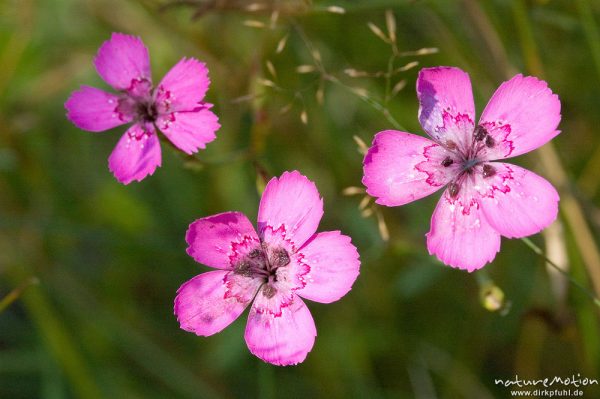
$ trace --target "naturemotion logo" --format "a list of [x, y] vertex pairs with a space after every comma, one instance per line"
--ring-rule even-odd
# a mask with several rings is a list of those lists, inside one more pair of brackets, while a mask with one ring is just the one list
[[512, 379], [495, 379], [494, 381], [495, 385], [501, 385], [505, 387], [528, 387], [535, 386], [533, 387], [542, 386], [546, 388], [556, 385], [560, 385], [566, 387], [571, 386], [576, 388], [594, 385], [598, 385], [598, 380], [585, 377], [583, 377], [578, 372], [577, 376], [573, 375], [566, 377], [555, 376], [551, 378], [529, 379], [522, 379], [517, 375]]

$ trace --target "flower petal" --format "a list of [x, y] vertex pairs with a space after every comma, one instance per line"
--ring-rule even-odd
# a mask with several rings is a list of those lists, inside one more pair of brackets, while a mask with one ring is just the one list
[[419, 109], [419, 120], [424, 130], [437, 142], [451, 147], [455, 145], [462, 149], [466, 149], [470, 143], [474, 126], [475, 110], [469, 75], [460, 69], [452, 67], [437, 67], [433, 68], [425, 68], [420, 71], [417, 81], [417, 92], [420, 104]]
[[261, 199], [258, 214], [258, 226], [259, 236], [266, 242], [274, 246], [280, 245], [293, 253], [315, 233], [323, 213], [323, 202], [314, 183], [297, 171], [284, 172], [280, 178], [272, 178], [267, 185]]
[[119, 107], [120, 97], [93, 87], [83, 86], [77, 91], [73, 92], [65, 104], [68, 119], [78, 127], [87, 131], [98, 132], [106, 130], [123, 124], [129, 122], [133, 119], [133, 115], [122, 111]]
[[298, 364], [303, 361], [314, 345], [316, 334], [316, 328], [310, 312], [300, 297], [290, 292], [285, 293], [278, 291], [273, 297], [269, 298], [261, 292], [257, 294], [249, 315], [245, 333], [245, 340], [251, 352], [264, 361], [281, 366]]
[[100, 48], [94, 61], [97, 70], [103, 80], [117, 90], [126, 90], [130, 88], [134, 82], [139, 82], [144, 81], [151, 82], [151, 73], [149, 56], [148, 51], [139, 37], [132, 36], [119, 33], [113, 33], [110, 39], [104, 42]]
[[196, 109], [202, 101], [210, 84], [210, 80], [208, 77], [208, 70], [204, 63], [192, 58], [188, 59], [185, 58], [180, 61], [167, 73], [158, 86], [155, 95], [155, 101], [159, 114], [165, 114], [173, 112], [191, 111]]
[[175, 146], [188, 154], [192, 154], [196, 152], [201, 148], [205, 148], [206, 144], [214, 140], [216, 136], [214, 132], [220, 128], [217, 116], [204, 105], [195, 111], [185, 112], [176, 112], [166, 115], [161, 115], [156, 122], [159, 128]]
[[530, 171], [514, 165], [494, 162], [489, 164], [495, 169], [495, 174], [487, 178], [480, 177], [480, 192], [482, 209], [485, 217], [494, 229], [504, 236], [511, 238], [519, 238], [540, 232], [554, 221], [557, 217], [559, 196], [553, 186], [543, 178]]
[[367, 188], [367, 193], [376, 198], [378, 204], [389, 206], [396, 206], [405, 204], [426, 196], [436, 191], [446, 184], [458, 173], [459, 163], [454, 162], [446, 168], [442, 164], [446, 158], [453, 159], [453, 154], [434, 142], [423, 137], [400, 131], [389, 130], [378, 133], [373, 140], [373, 144], [364, 159], [364, 175], [362, 181]]
[[427, 234], [427, 244], [430, 255], [434, 254], [445, 264], [461, 269], [465, 269], [471, 272], [482, 267], [487, 263], [493, 260], [500, 247], [500, 234], [493, 229], [487, 221], [480, 208], [480, 204], [475, 197], [476, 193], [473, 188], [468, 175], [455, 198], [450, 197], [449, 190], [445, 191], [437, 205], [432, 217], [430, 230]]
[[494, 139], [495, 143], [494, 148], [487, 148], [487, 159], [499, 159], [513, 157], [530, 151], [541, 146], [560, 133], [557, 128], [561, 118], [561, 105], [558, 96], [552, 92], [545, 82], [531, 76], [525, 77], [519, 74], [501, 85], [496, 91], [487, 105], [481, 116], [480, 123]]
[[114, 149], [109, 158], [109, 168], [117, 179], [119, 181], [124, 184], [128, 184], [134, 180], [141, 181], [148, 175], [153, 174], [157, 166], [161, 166], [161, 151], [159, 141], [152, 125], [133, 124], [121, 138]]
[[185, 283], [178, 289], [174, 304], [174, 312], [182, 329], [196, 334], [200, 336], [207, 336], [217, 333], [233, 322], [244, 310], [254, 296], [262, 281], [242, 276], [230, 272], [222, 271], [213, 271], [198, 275]]
[[295, 291], [300, 297], [323, 303], [335, 302], [349, 292], [359, 273], [360, 262], [358, 253], [349, 236], [341, 235], [339, 231], [330, 231], [317, 234], [310, 239], [297, 253], [292, 256], [290, 267], [298, 271], [304, 286]]
[[252, 250], [260, 246], [260, 242], [253, 226], [246, 216], [239, 212], [227, 212], [199, 219], [190, 224], [186, 234], [186, 240], [188, 244], [187, 253], [198, 262], [211, 267], [232, 270], [235, 264]]

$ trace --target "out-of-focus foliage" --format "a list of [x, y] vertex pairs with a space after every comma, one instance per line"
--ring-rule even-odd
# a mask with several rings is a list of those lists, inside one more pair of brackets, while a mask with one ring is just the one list
[[[508, 396], [508, 389], [495, 385], [494, 378], [537, 378], [578, 375], [599, 378], [600, 356], [598, 309], [572, 285], [564, 296], [564, 281], [547, 271], [542, 259], [521, 242], [503, 240], [502, 251], [480, 277], [443, 266], [427, 254], [424, 237], [437, 196], [398, 208], [373, 208], [359, 197], [342, 195], [345, 188], [360, 185], [363, 162], [353, 135], [369, 143], [376, 132], [393, 127], [393, 119], [407, 131], [419, 133], [415, 80], [419, 66], [456, 65], [471, 74], [479, 113], [497, 85], [516, 72], [539, 75], [561, 97], [563, 108], [562, 134], [553, 142], [557, 160], [533, 153], [515, 161], [551, 179], [562, 193], [561, 223], [553, 235], [532, 237], [542, 247], [549, 242], [549, 253], [564, 258], [571, 274], [592, 290], [591, 276], [600, 272], [594, 263], [600, 218], [600, 136], [600, 49], [597, 43], [600, 5], [597, 1], [445, 0], [236, 1], [68, 0], [6, 0], [0, 3], [0, 299], [16, 288], [18, 298], [0, 313], [0, 398], [112, 397], [117, 398], [350, 397], [487, 398]], [[350, 294], [331, 306], [309, 303], [319, 331], [316, 344], [303, 365], [279, 369], [262, 363], [248, 352], [243, 339], [245, 315], [217, 336], [202, 339], [179, 329], [171, 305], [178, 285], [206, 269], [185, 254], [184, 232], [194, 218], [235, 209], [255, 218], [262, 178], [297, 169], [317, 183], [326, 205], [321, 230], [339, 229], [352, 237], [363, 259], [361, 273]], [[115, 31], [140, 35], [149, 48], [155, 82], [184, 55], [207, 62], [212, 82], [208, 97], [222, 124], [217, 140], [191, 159], [166, 147], [163, 151], [163, 166], [142, 182], [123, 187], [109, 173], [106, 160], [124, 128], [96, 134], [81, 131], [67, 121], [62, 103], [81, 83], [106, 88], [91, 65], [98, 46]], [[396, 48], [382, 40], [395, 27]], [[598, 386], [583, 388], [587, 398], [600, 394]], [[380, 230], [389, 230], [389, 241], [383, 241]], [[504, 300], [502, 311], [490, 312], [498, 303]]]

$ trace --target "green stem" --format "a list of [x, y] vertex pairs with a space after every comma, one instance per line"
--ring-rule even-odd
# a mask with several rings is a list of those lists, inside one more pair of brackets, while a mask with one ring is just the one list
[[572, 276], [551, 260], [544, 254], [543, 250], [526, 237], [520, 239], [531, 249], [538, 255], [543, 258], [546, 262], [548, 264], [569, 280], [569, 282], [575, 286], [592, 300], [596, 306], [600, 307], [600, 300], [596, 296], [580, 283], [572, 277]]
[[406, 129], [394, 118], [386, 107], [377, 101], [372, 98], [368, 96], [357, 93], [354, 89], [346, 85], [333, 76], [326, 76], [325, 79], [330, 82], [334, 83], [356, 95], [362, 100], [371, 106], [371, 107], [380, 112], [395, 129], [405, 131]]
[[[381, 113], [396, 130], [406, 130], [391, 114], [385, 105], [366, 95], [357, 93], [355, 89], [344, 84], [337, 78], [329, 74], [326, 70], [321, 60], [315, 57], [316, 50], [307, 36], [299, 24], [292, 20], [292, 25], [310, 52], [316, 67], [319, 71], [323, 79], [338, 85], [343, 88], [356, 95], [362, 100]], [[395, 58], [394, 54], [390, 60], [393, 68], [393, 61]]]
[[489, 274], [485, 269], [481, 269], [474, 273], [477, 282], [480, 287], [484, 287], [490, 284], [493, 284], [493, 281], [489, 275]]
[[386, 107], [391, 99], [391, 84], [394, 67], [397, 51], [395, 47], [393, 47], [393, 51], [388, 61], [388, 67], [387, 72], [385, 78], [385, 90], [384, 103]]
[[23, 292], [30, 286], [35, 284], [39, 284], [39, 280], [35, 277], [31, 277], [27, 279], [3, 298], [0, 301], [0, 314], [9, 306], [20, 297]]

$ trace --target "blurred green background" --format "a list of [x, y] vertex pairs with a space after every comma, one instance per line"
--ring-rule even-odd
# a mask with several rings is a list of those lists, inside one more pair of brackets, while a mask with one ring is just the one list
[[[597, 245], [600, 226], [600, 1], [579, 0], [408, 1], [402, 0], [277, 1], [205, 0], [173, 2], [146, 0], [4, 0], [0, 2], [0, 298], [5, 298], [0, 315], [0, 398], [296, 398], [482, 398], [509, 397], [509, 389], [495, 385], [494, 378], [576, 376], [600, 379], [600, 343], [598, 309], [584, 293], [555, 274], [521, 241], [503, 239], [502, 250], [484, 272], [471, 274], [446, 267], [427, 254], [424, 235], [439, 194], [399, 208], [375, 208], [343, 193], [346, 187], [361, 186], [362, 162], [354, 134], [369, 144], [375, 132], [393, 127], [393, 119], [406, 130], [421, 134], [414, 83], [420, 66], [455, 65], [470, 73], [479, 113], [499, 83], [520, 71], [545, 79], [562, 100], [562, 133], [551, 145], [513, 161], [549, 178], [562, 194], [560, 222], [532, 240], [592, 292], [600, 293], [600, 258]], [[340, 229], [351, 236], [362, 257], [361, 273], [351, 292], [334, 305], [308, 303], [317, 325], [318, 338], [306, 361], [297, 367], [280, 368], [264, 364], [249, 353], [243, 339], [246, 314], [218, 335], [202, 338], [180, 330], [171, 308], [176, 291], [183, 282], [207, 269], [186, 256], [184, 235], [189, 223], [200, 217], [229, 210], [240, 210], [255, 220], [263, 179], [296, 168], [316, 182], [326, 205], [320, 230]], [[207, 62], [212, 82], [208, 97], [222, 124], [217, 140], [191, 159], [163, 144], [163, 166], [142, 182], [121, 186], [108, 171], [107, 158], [125, 128], [95, 134], [79, 130], [65, 118], [64, 100], [82, 84], [106, 88], [91, 64], [98, 47], [114, 31], [140, 35], [150, 51], [155, 83], [184, 55]], [[397, 51], [377, 35], [389, 37], [394, 20]], [[495, 291], [481, 302], [491, 283], [504, 292], [504, 301]], [[600, 397], [599, 387], [583, 388], [586, 397]]]

